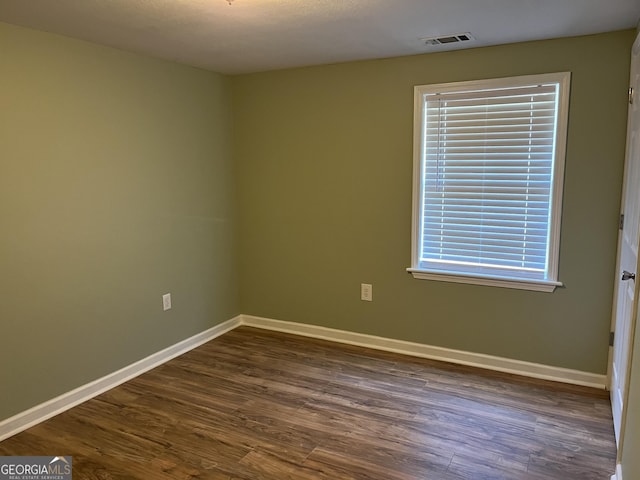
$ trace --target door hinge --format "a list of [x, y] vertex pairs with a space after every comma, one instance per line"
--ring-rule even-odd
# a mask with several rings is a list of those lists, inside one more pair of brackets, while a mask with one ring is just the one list
[[624, 214], [622, 214], [620, 215], [619, 226], [619, 230], [623, 230], [624, 224]]
[[613, 332], [610, 332], [609, 341], [609, 346], [613, 347], [614, 345], [615, 332], [611, 331]]
[[629, 99], [629, 104], [633, 104], [634, 102], [634, 89], [633, 87], [629, 87], [628, 93]]

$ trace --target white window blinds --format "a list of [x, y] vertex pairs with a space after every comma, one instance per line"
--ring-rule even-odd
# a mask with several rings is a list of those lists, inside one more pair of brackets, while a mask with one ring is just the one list
[[554, 231], [554, 204], [558, 190], [554, 186], [559, 116], [560, 83], [556, 81], [504, 87], [425, 92], [421, 95], [420, 188], [418, 255], [417, 269], [538, 281], [556, 281], [556, 262], [550, 260], [556, 255], [558, 232]]

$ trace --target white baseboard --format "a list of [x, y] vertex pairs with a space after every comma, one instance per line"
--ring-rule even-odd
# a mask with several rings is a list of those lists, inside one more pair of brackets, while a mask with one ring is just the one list
[[[29, 428], [92, 398], [201, 345], [241, 325], [282, 332], [425, 358], [543, 379], [604, 389], [606, 380], [605, 375], [591, 373], [481, 354], [456, 350], [317, 326], [271, 319], [247, 315], [240, 315], [151, 355], [137, 362], [0, 422], [0, 441]], [[622, 473], [618, 465], [618, 473], [611, 480], [622, 480]]]
[[430, 359], [476, 367], [524, 376], [604, 389], [606, 388], [606, 375], [587, 372], [499, 357], [398, 340], [328, 328], [319, 326], [282, 321], [247, 315], [240, 315], [242, 325], [288, 333], [370, 348]]
[[616, 468], [616, 472], [615, 474], [611, 476], [611, 480], [623, 480], [621, 466], [622, 465], [618, 463]]
[[238, 316], [175, 344], [167, 348], [119, 370], [27, 410], [0, 422], [0, 441], [5, 439], [31, 427], [96, 396], [197, 347], [235, 328], [241, 324], [241, 317]]

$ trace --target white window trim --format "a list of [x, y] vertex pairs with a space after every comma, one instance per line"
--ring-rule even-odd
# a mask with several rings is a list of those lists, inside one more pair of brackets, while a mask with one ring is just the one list
[[[418, 279], [432, 280], [547, 292], [553, 292], [556, 287], [563, 285], [558, 279], [561, 222], [569, 104], [571, 72], [566, 72], [502, 78], [496, 79], [414, 86], [414, 141], [413, 152], [414, 158], [413, 181], [412, 246], [412, 266], [406, 270]], [[422, 161], [424, 154], [422, 139], [425, 101], [424, 97], [425, 93], [436, 91], [443, 92], [492, 88], [507, 88], [525, 84], [546, 83], [559, 83], [558, 116], [550, 216], [549, 261], [549, 279], [545, 280], [513, 278], [508, 276], [478, 275], [455, 272], [436, 271], [419, 268], [420, 260], [421, 208], [423, 195], [422, 168]]]

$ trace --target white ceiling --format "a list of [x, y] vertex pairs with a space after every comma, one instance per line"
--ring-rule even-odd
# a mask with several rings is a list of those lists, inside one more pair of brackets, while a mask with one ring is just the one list
[[[597, 33], [636, 27], [640, 16], [640, 0], [233, 0], [230, 6], [226, 0], [0, 0], [0, 21], [65, 35], [228, 74], [252, 72], [299, 66], [416, 54], [463, 47], [467, 48], [541, 39]], [[460, 45], [429, 47], [420, 38], [468, 32], [477, 40]]]

